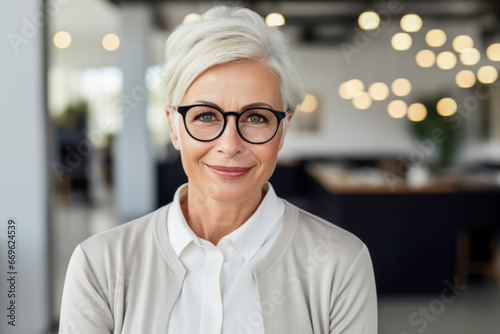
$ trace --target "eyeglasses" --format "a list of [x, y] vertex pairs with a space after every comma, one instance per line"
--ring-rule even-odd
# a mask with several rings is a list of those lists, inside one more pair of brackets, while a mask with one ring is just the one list
[[241, 112], [225, 112], [214, 106], [201, 104], [180, 106], [175, 108], [183, 117], [185, 127], [188, 133], [193, 139], [204, 142], [212, 141], [221, 136], [225, 129], [228, 116], [235, 116], [236, 120], [237, 130], [240, 136], [246, 141], [253, 144], [263, 144], [271, 140], [276, 134], [279, 127], [280, 121], [286, 117], [289, 111], [277, 111], [269, 108], [261, 107], [254, 107], [242, 110]]

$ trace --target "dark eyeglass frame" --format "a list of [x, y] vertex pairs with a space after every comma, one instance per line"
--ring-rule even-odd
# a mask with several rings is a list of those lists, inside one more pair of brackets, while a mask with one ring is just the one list
[[[182, 115], [185, 128], [188, 134], [194, 139], [198, 141], [205, 142], [209, 142], [214, 140], [218, 138], [222, 135], [225, 130], [227, 123], [227, 116], [235, 116], [236, 120], [236, 127], [239, 135], [247, 142], [253, 144], [263, 144], [268, 142], [272, 140], [275, 136], [279, 129], [281, 121], [287, 116], [290, 111], [290, 108], [286, 111], [280, 111], [265, 107], [252, 107], [244, 109], [240, 112], [228, 111], [227, 112], [223, 111], [218, 107], [213, 105], [203, 104], [195, 104], [191, 105], [173, 107], [179, 112]], [[276, 116], [277, 120], [277, 126], [275, 131], [273, 135], [268, 140], [261, 142], [253, 142], [245, 138], [241, 132], [239, 126], [239, 120], [242, 114], [250, 110], [266, 110], [272, 112]], [[212, 139], [206, 140], [199, 139], [192, 135], [187, 126], [186, 121], [186, 116], [189, 110], [194, 107], [207, 107], [212, 108], [218, 111], [222, 114], [224, 121], [223, 126], [219, 134]]]

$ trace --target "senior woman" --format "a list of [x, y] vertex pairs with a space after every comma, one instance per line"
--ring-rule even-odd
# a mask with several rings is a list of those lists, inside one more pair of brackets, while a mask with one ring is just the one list
[[291, 62], [290, 51], [280, 30], [266, 26], [261, 17], [248, 9], [216, 7], [206, 13], [201, 20], [181, 25], [168, 39], [164, 73], [168, 103], [166, 109], [173, 146], [180, 151], [188, 182], [177, 190], [173, 202], [144, 217], [92, 237], [78, 246], [71, 259], [66, 278], [61, 309], [60, 333], [163, 333], [167, 334], [214, 333], [301, 333], [376, 333], [377, 322], [375, 285], [370, 257], [366, 246], [353, 235], [280, 199], [268, 181], [275, 168], [278, 152], [283, 144], [287, 124], [304, 95], [300, 79]]

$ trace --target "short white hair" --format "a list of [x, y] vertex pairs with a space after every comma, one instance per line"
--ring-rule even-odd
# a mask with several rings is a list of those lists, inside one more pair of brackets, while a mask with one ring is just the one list
[[169, 37], [166, 44], [166, 60], [162, 72], [164, 82], [167, 104], [171, 106], [178, 106], [181, 102], [188, 89], [197, 78], [212, 67], [231, 62], [249, 60], [261, 62], [267, 66], [275, 72], [280, 82], [281, 95], [284, 110], [295, 110], [296, 106], [304, 99], [305, 94], [301, 78], [293, 64], [294, 55], [281, 31], [277, 28], [267, 26], [261, 16], [251, 10], [244, 8], [221, 6], [217, 6], [206, 12], [200, 20], [184, 23], [177, 28]]

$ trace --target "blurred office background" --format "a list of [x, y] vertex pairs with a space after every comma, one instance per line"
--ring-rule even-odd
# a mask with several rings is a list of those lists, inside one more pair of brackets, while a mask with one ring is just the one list
[[[278, 195], [358, 235], [371, 250], [379, 293], [379, 333], [500, 333], [500, 325], [500, 119], [500, 3], [496, 1], [291, 1], [251, 1], [236, 2], [261, 14], [270, 25], [280, 25], [298, 56], [298, 65], [309, 94], [297, 110], [271, 181]], [[1, 333], [56, 333], [65, 270], [74, 247], [88, 237], [149, 212], [170, 201], [177, 187], [186, 181], [178, 155], [169, 142], [160, 75], [165, 41], [171, 31], [185, 20], [196, 19], [217, 1], [63, 0], [4, 1], [0, 12], [1, 42], [0, 180], [1, 240], [2, 259], [7, 252], [7, 220], [17, 221], [17, 327], [7, 326], [2, 312]], [[2, 275], [0, 305], [7, 305], [6, 284]]]

